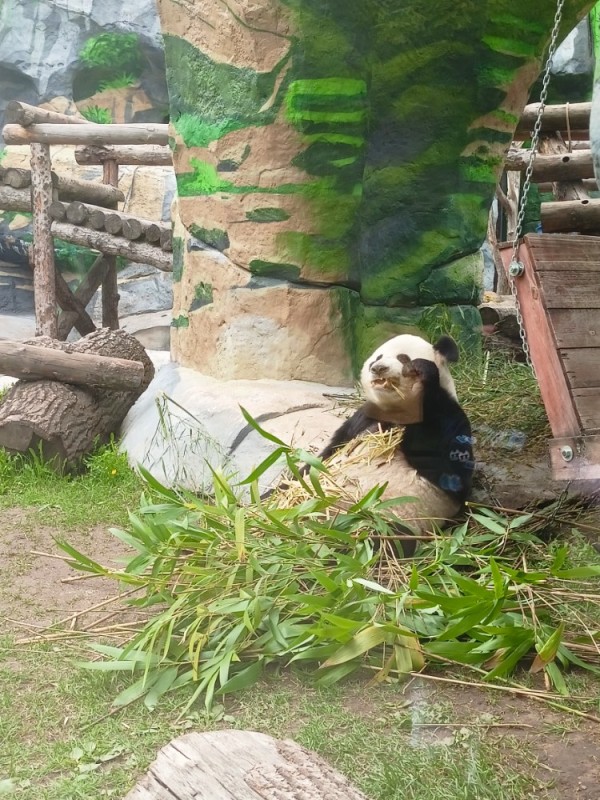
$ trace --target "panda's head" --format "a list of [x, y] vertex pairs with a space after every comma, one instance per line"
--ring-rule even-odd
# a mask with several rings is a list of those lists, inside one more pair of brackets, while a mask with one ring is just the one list
[[439, 375], [439, 384], [452, 398], [456, 398], [456, 389], [448, 367], [448, 362], [456, 362], [458, 358], [458, 349], [454, 340], [447, 336], [442, 336], [436, 344], [432, 345], [422, 338], [414, 335], [404, 334], [390, 339], [382, 345], [365, 361], [361, 373], [361, 383], [367, 400], [383, 411], [392, 411], [397, 416], [407, 415], [407, 423], [420, 414], [423, 390], [422, 380], [411, 366], [411, 362], [417, 359], [424, 359], [436, 365]]

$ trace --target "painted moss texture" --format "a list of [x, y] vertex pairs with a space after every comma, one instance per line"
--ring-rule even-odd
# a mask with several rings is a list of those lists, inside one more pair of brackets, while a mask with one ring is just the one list
[[[503, 157], [531, 84], [536, 78], [552, 24], [555, 4], [546, 0], [437, 0], [269, 0], [247, 1], [158, 0], [166, 43], [167, 72], [175, 134], [180, 214], [185, 228], [253, 275], [312, 286], [332, 286], [347, 349], [358, 362], [371, 332], [418, 326], [426, 308], [447, 303], [466, 331], [477, 323], [469, 308], [478, 301], [481, 272], [477, 252], [485, 236], [488, 212]], [[592, 6], [584, 0], [566, 0], [564, 33]]]

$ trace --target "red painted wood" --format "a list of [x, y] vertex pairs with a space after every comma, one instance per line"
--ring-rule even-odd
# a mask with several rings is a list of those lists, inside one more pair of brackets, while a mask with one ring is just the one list
[[[542, 398], [554, 438], [573, 437], [581, 435], [581, 427], [558, 352], [557, 347], [544, 302], [542, 289], [535, 271], [530, 251], [530, 237], [526, 236], [520, 248], [519, 259], [525, 268], [524, 275], [516, 279], [516, 289], [523, 316], [526, 335]], [[511, 248], [500, 250], [504, 265], [508, 271], [512, 253]]]

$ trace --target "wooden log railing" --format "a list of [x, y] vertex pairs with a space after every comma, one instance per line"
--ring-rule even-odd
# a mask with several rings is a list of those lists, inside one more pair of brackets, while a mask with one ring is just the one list
[[[591, 102], [583, 102], [581, 103], [571, 103], [552, 105], [546, 105], [544, 111], [542, 119], [541, 132], [553, 134], [559, 131], [565, 133], [571, 132], [571, 138], [581, 138], [581, 132], [589, 130], [591, 107]], [[526, 106], [522, 113], [514, 136], [515, 140], [528, 138], [535, 125], [539, 108], [539, 103], [533, 103]]]
[[[81, 180], [57, 174], [52, 171], [51, 176], [53, 190], [62, 201], [78, 200], [110, 208], [125, 200], [124, 193], [115, 186], [96, 183], [91, 181]], [[32, 180], [31, 170], [20, 168], [0, 169], [0, 180], [3, 185], [18, 189], [30, 187]]]
[[143, 242], [135, 242], [103, 232], [81, 227], [69, 223], [53, 221], [51, 230], [54, 235], [65, 241], [102, 252], [106, 255], [122, 256], [128, 260], [139, 263], [146, 263], [166, 272], [172, 272], [172, 255], [157, 246]]
[[[120, 255], [129, 260], [150, 264], [164, 271], [172, 271], [172, 233], [168, 225], [122, 213], [116, 206], [126, 198], [118, 188], [119, 164], [172, 165], [172, 155], [168, 146], [168, 126], [163, 124], [115, 124], [103, 125], [11, 100], [6, 109], [7, 123], [2, 131], [6, 144], [31, 144], [31, 170], [16, 168], [0, 169], [0, 208], [13, 211], [33, 211], [34, 242], [30, 250], [30, 260], [34, 274], [34, 291], [36, 310], [36, 333], [64, 340], [73, 326], [83, 335], [96, 330], [85, 306], [102, 285], [102, 326], [114, 329], [119, 328], [116, 259]], [[54, 265], [53, 235], [77, 245], [100, 251], [101, 255], [76, 291], [72, 292]], [[58, 175], [51, 170], [50, 144], [76, 144], [78, 163], [103, 165], [103, 184]], [[57, 316], [57, 302], [62, 312]]]
[[102, 164], [108, 161], [115, 161], [118, 165], [151, 166], [172, 166], [172, 151], [168, 146], [154, 145], [123, 145], [110, 147], [100, 146], [78, 146], [75, 151], [75, 161], [81, 165], [95, 165]]
[[[590, 150], [576, 150], [569, 153], [537, 154], [533, 167], [532, 178], [535, 183], [552, 182], [569, 182], [584, 179], [594, 178], [592, 155]], [[505, 160], [505, 169], [513, 171], [526, 171], [530, 156], [530, 150], [522, 148], [512, 148], [507, 154]]]
[[17, 124], [28, 128], [31, 124], [47, 123], [76, 124], [89, 124], [85, 118], [72, 115], [68, 115], [56, 112], [13, 100], [8, 103], [5, 109], [4, 115], [6, 123]]
[[98, 231], [105, 230], [114, 235], [122, 235], [131, 241], [144, 240], [160, 246], [160, 239], [162, 234], [167, 235], [170, 231], [171, 225], [141, 218], [115, 210], [110, 210], [76, 201], [69, 204], [59, 201], [54, 201], [51, 205], [49, 211], [53, 220], [66, 222], [91, 228]]
[[3, 129], [3, 136], [6, 144], [20, 145], [35, 143], [71, 145], [79, 145], [84, 144], [102, 146], [109, 144], [122, 145], [132, 144], [136, 145], [149, 144], [166, 145], [168, 141], [168, 124], [105, 124], [88, 123], [76, 125], [64, 123], [36, 123], [26, 127], [15, 124], [6, 124]]

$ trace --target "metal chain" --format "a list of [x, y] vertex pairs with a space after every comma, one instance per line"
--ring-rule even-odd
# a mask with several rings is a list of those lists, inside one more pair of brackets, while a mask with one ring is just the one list
[[531, 185], [534, 164], [538, 149], [543, 115], [545, 107], [550, 79], [552, 61], [556, 50], [563, 9], [565, 0], [557, 0], [557, 5], [543, 77], [539, 105], [536, 119], [531, 138], [531, 144], [529, 160], [525, 172], [525, 178], [519, 202], [517, 219], [515, 228], [511, 261], [509, 268], [509, 282], [512, 295], [515, 301], [517, 322], [527, 364], [535, 375], [535, 369], [531, 359], [530, 351], [526, 336], [522, 314], [516, 288], [516, 280], [524, 273], [524, 266], [518, 259], [520, 243], [528, 195]]

